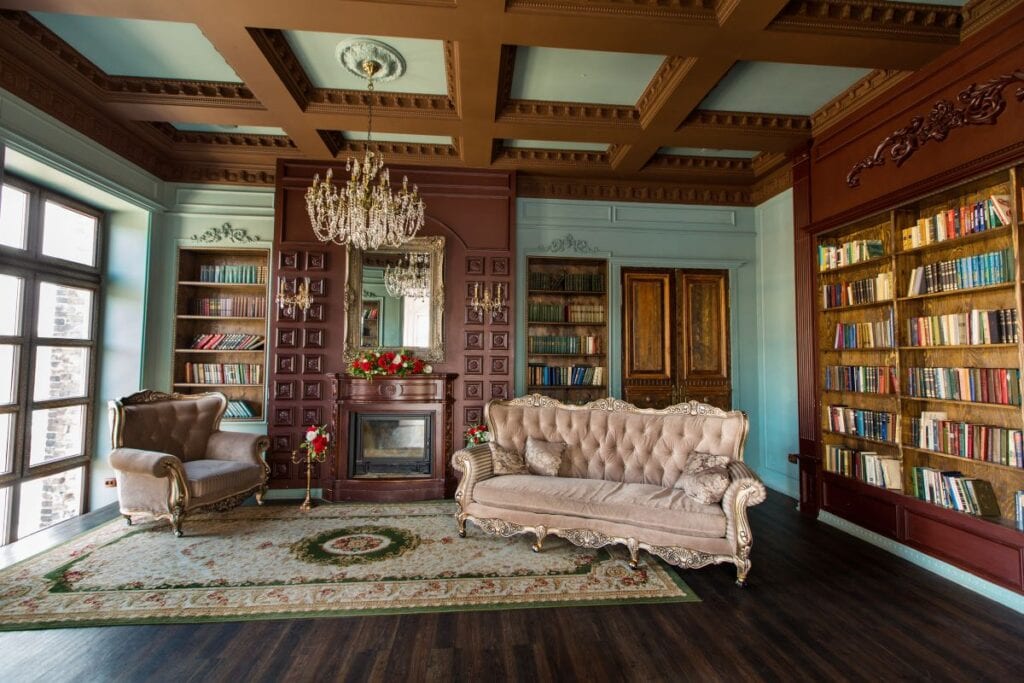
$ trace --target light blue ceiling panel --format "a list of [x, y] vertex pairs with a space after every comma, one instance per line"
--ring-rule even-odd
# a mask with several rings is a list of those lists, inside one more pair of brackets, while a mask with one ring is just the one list
[[654, 55], [520, 46], [517, 48], [511, 93], [512, 99], [560, 101], [634, 106], [665, 57]]
[[967, 0], [898, 0], [902, 3], [922, 4], [948, 6], [957, 7], [961, 7], [966, 4]]
[[239, 83], [242, 81], [195, 24], [149, 20], [126, 19], [32, 12], [33, 16], [107, 74], [119, 76], [211, 81]]
[[861, 78], [870, 73], [868, 69], [776, 63], [772, 62], [743, 61], [736, 64], [699, 105], [699, 109], [744, 112], [758, 112], [793, 115], [810, 115]]
[[386, 92], [396, 92], [441, 95], [447, 94], [447, 81], [444, 60], [443, 41], [436, 40], [367, 36], [301, 31], [285, 31], [284, 34], [292, 50], [315, 87], [331, 89], [366, 90], [366, 78], [360, 78], [350, 72], [341, 64], [336, 55], [339, 43], [359, 38], [367, 38], [385, 43], [399, 52], [406, 62], [405, 74], [394, 80], [374, 85], [375, 89]]
[[758, 151], [702, 148], [675, 147], [662, 147], [658, 149], [658, 154], [680, 156], [714, 157], [729, 158], [739, 158], [750, 159], [761, 153]]
[[[372, 140], [376, 142], [394, 142], [419, 144], [452, 145], [454, 140], [449, 136], [394, 133], [373, 130], [372, 135]], [[354, 142], [361, 142], [366, 140], [366, 131], [344, 131], [343, 135], [345, 139]]]
[[608, 148], [608, 144], [604, 143], [596, 143], [563, 141], [512, 139], [508, 139], [504, 141], [504, 147], [515, 148], [542, 149], [559, 150], [588, 151], [605, 152]]
[[287, 136], [285, 130], [279, 127], [213, 124], [172, 122], [171, 125], [175, 128], [181, 131], [192, 132], [203, 132], [233, 134], [264, 135], [271, 136]]

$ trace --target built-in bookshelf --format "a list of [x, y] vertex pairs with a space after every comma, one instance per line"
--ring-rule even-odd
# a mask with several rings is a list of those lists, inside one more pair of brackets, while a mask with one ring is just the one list
[[[1019, 202], [1022, 198], [1017, 168], [992, 174], [818, 235], [818, 388], [823, 469], [831, 476], [849, 479], [1007, 526], [1016, 525], [1015, 494], [1024, 488], [1024, 451], [1020, 369], [1024, 352], [1020, 332], [1021, 290]], [[827, 493], [825, 507], [866, 520], [870, 512], [857, 512], [857, 486]], [[864, 499], [864, 511], [874, 505]]]
[[229, 249], [209, 247], [180, 246], [178, 250], [173, 359], [173, 391], [186, 394], [219, 391], [229, 399], [226, 420], [256, 421], [265, 419], [266, 401], [266, 347], [268, 300], [269, 252], [264, 249]]
[[581, 403], [608, 396], [608, 311], [607, 307], [608, 261], [603, 259], [529, 257], [526, 305], [526, 321], [527, 329], [525, 386], [528, 392], [545, 394], [569, 403]]

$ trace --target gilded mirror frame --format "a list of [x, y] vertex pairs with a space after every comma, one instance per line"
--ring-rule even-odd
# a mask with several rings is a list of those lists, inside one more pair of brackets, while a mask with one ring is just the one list
[[[411, 252], [425, 253], [429, 255], [431, 290], [430, 343], [429, 347], [404, 347], [418, 357], [431, 362], [440, 362], [444, 360], [444, 339], [443, 328], [445, 295], [443, 281], [445, 236], [422, 236], [415, 237], [401, 247], [381, 247], [372, 251], [376, 253], [405, 254]], [[362, 251], [353, 249], [348, 251], [348, 269], [346, 307], [346, 319], [347, 325], [344, 349], [344, 361], [351, 362], [359, 353], [380, 348], [361, 346], [361, 310], [363, 270]]]

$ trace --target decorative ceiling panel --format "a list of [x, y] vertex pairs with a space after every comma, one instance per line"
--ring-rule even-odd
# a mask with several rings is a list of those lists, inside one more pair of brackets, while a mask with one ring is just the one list
[[34, 17], [108, 75], [116, 76], [239, 83], [243, 81], [204, 36], [197, 25], [192, 23], [100, 17], [37, 12], [32, 12]]
[[283, 136], [288, 135], [283, 128], [271, 126], [261, 126], [226, 124], [211, 124], [199, 123], [171, 122], [171, 125], [179, 131], [190, 132], [203, 132], [233, 134]]
[[566, 49], [518, 46], [516, 52], [510, 95], [514, 100], [532, 100], [621, 105], [634, 105], [664, 60], [662, 56], [643, 54], [632, 54]]
[[747, 61], [737, 62], [700, 104], [700, 109], [739, 112], [759, 112], [808, 116], [869, 73], [870, 69]]
[[544, 140], [528, 140], [506, 139], [503, 146], [510, 148], [561, 150], [592, 151], [602, 152], [607, 151], [609, 145], [605, 143], [598, 143]]
[[757, 151], [704, 148], [680, 147], [674, 147], [668, 146], [659, 148], [657, 152], [659, 154], [677, 156], [714, 157], [719, 158], [736, 158], [751, 159], [761, 153]]
[[[453, 144], [452, 136], [400, 133], [374, 130], [371, 137], [372, 141], [416, 143], [422, 144], [449, 145]], [[367, 135], [365, 130], [342, 131], [345, 140], [357, 143], [366, 141]]]

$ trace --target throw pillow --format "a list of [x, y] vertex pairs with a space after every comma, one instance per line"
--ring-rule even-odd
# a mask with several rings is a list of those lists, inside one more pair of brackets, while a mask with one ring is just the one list
[[545, 441], [528, 437], [526, 445], [525, 462], [531, 474], [546, 476], [557, 476], [566, 444], [562, 443]]
[[681, 487], [687, 496], [703, 504], [713, 504], [721, 501], [730, 481], [727, 466], [730, 459], [726, 456], [703, 453], [692, 453], [684, 465], [680, 481]]
[[523, 454], [516, 451], [504, 448], [494, 442], [490, 442], [489, 445], [492, 457], [493, 473], [497, 475], [525, 474], [529, 473]]

